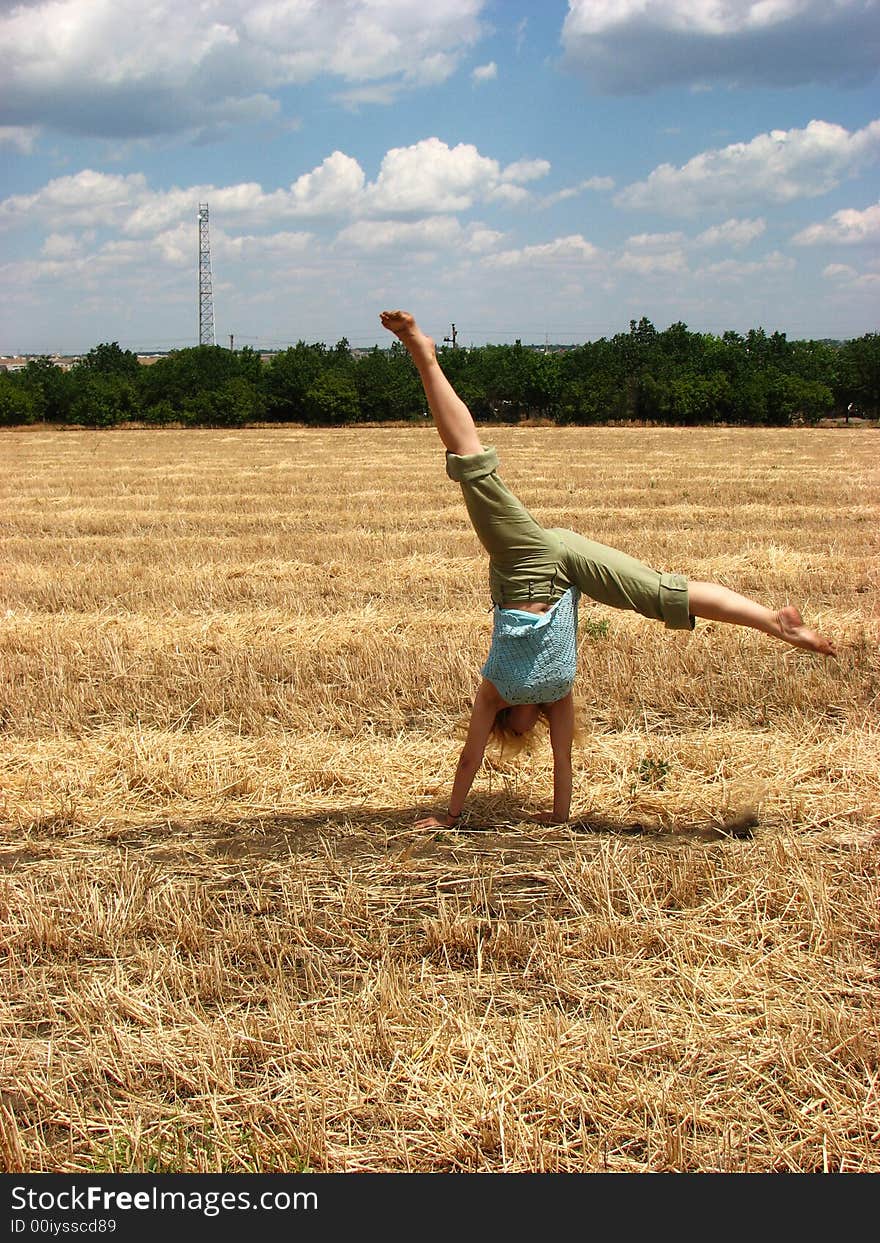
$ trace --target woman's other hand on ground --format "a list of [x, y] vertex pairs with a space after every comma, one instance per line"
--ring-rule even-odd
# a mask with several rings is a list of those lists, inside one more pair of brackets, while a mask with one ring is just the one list
[[440, 829], [448, 829], [457, 828], [459, 824], [459, 818], [454, 819], [448, 816], [440, 817], [432, 815], [422, 818], [415, 822], [414, 828], [419, 830]]
[[544, 825], [562, 825], [568, 823], [568, 820], [559, 819], [551, 812], [538, 812], [530, 818], [536, 823]]

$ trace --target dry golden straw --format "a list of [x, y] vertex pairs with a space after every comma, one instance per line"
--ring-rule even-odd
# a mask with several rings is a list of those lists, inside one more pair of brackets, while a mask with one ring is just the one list
[[577, 695], [581, 728], [571, 826], [540, 828], [529, 815], [550, 805], [551, 773], [548, 744], [485, 765], [459, 831], [416, 832], [418, 813], [443, 808], [490, 630], [485, 563], [430, 428], [319, 430], [283, 428], [236, 431], [1, 432], [0, 867], [0, 1168], [6, 1171], [880, 1171], [878, 1000], [877, 446], [874, 430], [497, 428], [505, 478], [541, 520], [623, 548], [658, 568], [721, 581], [776, 607], [790, 601], [840, 648], [833, 663], [750, 632], [704, 623], [689, 637], [631, 615], [583, 606]]

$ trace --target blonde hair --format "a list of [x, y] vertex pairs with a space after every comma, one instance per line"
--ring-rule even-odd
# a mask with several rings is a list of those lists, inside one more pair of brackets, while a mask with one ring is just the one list
[[[497, 746], [499, 759], [513, 758], [526, 749], [530, 749], [537, 737], [536, 731], [539, 727], [545, 732], [549, 732], [549, 704], [542, 703], [537, 705], [539, 713], [534, 725], [527, 731], [519, 733], [512, 728], [510, 721], [511, 707], [502, 708], [497, 712], [490, 731], [490, 738]], [[584, 729], [579, 717], [577, 701], [575, 701], [575, 722], [573, 734], [573, 744], [579, 744], [583, 737]]]
[[549, 729], [548, 704], [538, 704], [539, 715], [534, 725], [526, 732], [516, 732], [510, 724], [511, 707], [502, 708], [496, 714], [489, 736], [498, 746], [499, 758], [511, 758], [530, 746], [535, 741], [535, 729], [541, 724], [545, 730]]

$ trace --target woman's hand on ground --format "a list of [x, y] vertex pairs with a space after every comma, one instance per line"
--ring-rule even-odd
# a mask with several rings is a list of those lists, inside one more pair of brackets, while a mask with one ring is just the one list
[[439, 817], [431, 815], [415, 821], [414, 828], [419, 830], [438, 829], [448, 829], [457, 827], [459, 822], [457, 818], [454, 820], [448, 817]]

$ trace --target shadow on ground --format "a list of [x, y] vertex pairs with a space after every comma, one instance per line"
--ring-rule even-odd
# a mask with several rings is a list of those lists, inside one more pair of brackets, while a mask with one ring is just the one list
[[751, 810], [717, 823], [655, 822], [590, 814], [564, 825], [539, 825], [528, 811], [505, 802], [475, 799], [457, 829], [417, 827], [416, 821], [430, 813], [422, 806], [368, 807], [341, 806], [306, 812], [279, 811], [234, 818], [162, 819], [152, 823], [91, 826], [68, 819], [63, 823], [42, 821], [5, 833], [5, 842], [0, 845], [0, 872], [65, 858], [123, 853], [159, 864], [182, 866], [210, 861], [279, 862], [289, 859], [347, 862], [352, 865], [473, 858], [536, 860], [555, 854], [589, 853], [607, 838], [627, 839], [659, 851], [752, 836], [758, 820]]
[[653, 841], [662, 846], [751, 836], [758, 819], [749, 812], [718, 825], [660, 824], [592, 816], [555, 826], [539, 825], [523, 810], [475, 805], [457, 829], [418, 828], [415, 822], [426, 814], [423, 807], [338, 808], [298, 814], [285, 812], [226, 822], [210, 821], [164, 824], [152, 832], [149, 825], [123, 829], [107, 834], [107, 840], [127, 849], [150, 848], [158, 859], [162, 840], [168, 848], [184, 839], [198, 840], [202, 851], [228, 858], [276, 858], [304, 855], [341, 859], [395, 857], [422, 858], [454, 849], [484, 853], [494, 850], [529, 853], [563, 845], [576, 848], [580, 840], [612, 836]]

